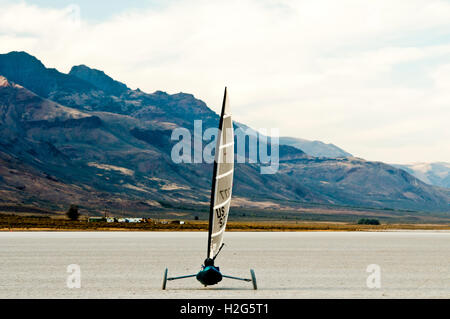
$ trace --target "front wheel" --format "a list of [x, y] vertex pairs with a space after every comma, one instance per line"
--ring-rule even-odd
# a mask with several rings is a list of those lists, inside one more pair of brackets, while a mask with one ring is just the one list
[[164, 272], [162, 287], [162, 290], [165, 290], [166, 288], [167, 276], [168, 272], [168, 268], [166, 268]]
[[252, 282], [254, 290], [257, 290], [257, 285], [255, 273], [253, 269], [250, 269], [251, 279], [252, 277]]

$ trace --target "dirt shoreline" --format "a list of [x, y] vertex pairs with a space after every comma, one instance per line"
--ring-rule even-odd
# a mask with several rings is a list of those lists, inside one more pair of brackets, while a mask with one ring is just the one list
[[[117, 232], [130, 231], [208, 231], [208, 224], [206, 221], [187, 221], [183, 224], [179, 224], [169, 221], [163, 223], [159, 222], [143, 223], [113, 223], [99, 222], [71, 221], [63, 219], [53, 219], [22, 217], [4, 217], [0, 219], [0, 232], [27, 231], [33, 232], [40, 231], [78, 231], [82, 232], [97, 231], [117, 231]], [[263, 231], [272, 232], [297, 232], [320, 231], [385, 231], [408, 230], [450, 230], [450, 224], [392, 224], [370, 225], [363, 225], [352, 223], [324, 222], [297, 222], [275, 221], [241, 222], [234, 222], [230, 221], [227, 226], [227, 231], [235, 232], [250, 231], [259, 232]]]

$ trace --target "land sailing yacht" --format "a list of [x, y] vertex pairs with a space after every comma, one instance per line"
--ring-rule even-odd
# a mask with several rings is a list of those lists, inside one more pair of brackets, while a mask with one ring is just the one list
[[252, 282], [255, 291], [257, 288], [256, 278], [253, 269], [250, 269], [251, 279], [230, 276], [222, 274], [218, 266], [215, 266], [214, 262], [224, 245], [223, 238], [231, 202], [234, 167], [234, 140], [233, 125], [227, 91], [227, 87], [225, 89], [223, 101], [216, 147], [213, 174], [211, 196], [209, 222], [207, 256], [202, 266], [200, 271], [196, 274], [174, 277], [168, 277], [168, 269], [166, 268], [164, 274], [162, 288], [164, 290], [168, 281], [194, 277], [205, 287], [219, 283], [224, 278]]

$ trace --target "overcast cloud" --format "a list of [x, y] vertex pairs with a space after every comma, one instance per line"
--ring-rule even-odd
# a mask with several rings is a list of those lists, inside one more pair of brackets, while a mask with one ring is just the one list
[[[101, 70], [131, 87], [150, 92], [161, 89], [170, 93], [188, 92], [203, 100], [217, 112], [220, 106], [224, 86], [228, 85], [235, 119], [257, 129], [278, 127], [281, 135], [331, 142], [359, 157], [393, 163], [408, 163], [422, 161], [450, 161], [450, 2], [433, 0], [377, 1], [344, 0], [284, 1], [268, 0], [200, 1], [169, 1], [164, 5], [148, 2], [129, 8], [120, 8], [107, 16], [91, 11], [83, 1], [76, 5], [53, 5], [52, 1], [14, 2], [0, 1], [0, 53], [24, 50], [40, 59], [48, 67], [54, 67], [63, 72], [68, 72], [72, 65], [84, 64]], [[99, 19], [91, 19], [97, 13]]]

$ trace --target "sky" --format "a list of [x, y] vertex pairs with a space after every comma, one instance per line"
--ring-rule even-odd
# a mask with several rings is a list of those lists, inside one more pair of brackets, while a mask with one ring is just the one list
[[348, 0], [239, 0], [217, 1], [213, 0], [127, 1], [56, 1], [52, 0], [22, 1], [0, 0], [0, 52], [25, 51], [37, 57], [47, 66], [66, 73], [74, 65], [84, 64], [103, 71], [133, 89], [139, 88], [149, 93], [160, 90], [170, 93], [187, 92], [206, 102], [214, 111], [219, 112], [224, 86], [228, 87], [234, 119], [257, 129], [279, 128], [280, 135], [332, 143], [360, 158], [391, 163], [450, 162], [450, 0], [378, 0], [374, 1]]

